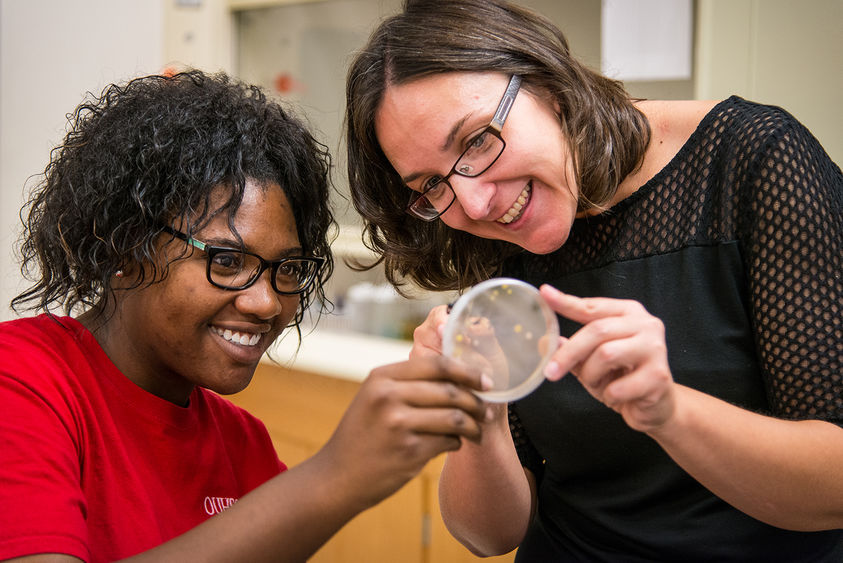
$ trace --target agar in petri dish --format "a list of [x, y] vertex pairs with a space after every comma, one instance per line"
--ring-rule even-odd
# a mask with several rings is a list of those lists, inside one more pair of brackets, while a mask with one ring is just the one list
[[443, 354], [478, 367], [493, 380], [493, 388], [476, 394], [488, 402], [508, 402], [522, 398], [537, 388], [544, 379], [542, 370], [550, 359], [558, 344], [559, 330], [557, 317], [533, 286], [520, 280], [509, 278], [495, 278], [477, 284], [457, 300], [450, 312], [443, 336]]

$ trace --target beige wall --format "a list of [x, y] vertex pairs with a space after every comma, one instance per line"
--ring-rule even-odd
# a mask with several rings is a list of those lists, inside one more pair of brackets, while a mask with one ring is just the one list
[[176, 0], [156, 0], [163, 3], [163, 56], [167, 64], [176, 67], [190, 66], [209, 71], [223, 71], [233, 74], [236, 46], [233, 41], [234, 21], [227, 0], [208, 0], [180, 2]]
[[192, 64], [213, 70], [230, 69], [233, 56], [229, 15], [224, 0], [203, 0], [200, 7], [178, 6], [174, 0], [0, 0], [0, 321], [14, 317], [7, 303], [25, 286], [14, 254], [15, 242], [20, 231], [18, 214], [26, 192], [36, 184], [48, 161], [50, 149], [61, 141], [65, 132], [66, 114], [75, 108], [87, 91], [98, 92], [106, 85], [139, 75], [158, 72], [169, 64]]
[[162, 61], [163, 21], [163, 1], [139, 0], [0, 0], [0, 321], [12, 317], [7, 303], [23, 286], [13, 249], [19, 230], [18, 213], [25, 191], [38, 181], [30, 177], [43, 171], [48, 161], [50, 149], [62, 139], [66, 122], [65, 115], [76, 107], [88, 90], [97, 92], [108, 83], [160, 69]]
[[837, 163], [843, 164], [843, 34], [843, 0], [698, 0], [696, 97], [702, 99], [719, 99], [735, 94], [757, 101], [781, 106], [790, 111], [810, 129]]

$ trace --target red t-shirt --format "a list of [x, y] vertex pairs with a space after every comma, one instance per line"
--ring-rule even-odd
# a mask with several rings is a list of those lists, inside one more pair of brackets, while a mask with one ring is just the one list
[[210, 391], [196, 387], [187, 407], [180, 407], [147, 392], [128, 380], [110, 361], [89, 331], [72, 318], [42, 316], [0, 323], [0, 559], [38, 553], [64, 553], [92, 562], [111, 561], [142, 552], [185, 532], [235, 502], [246, 493], [287, 468], [277, 457], [263, 423]]

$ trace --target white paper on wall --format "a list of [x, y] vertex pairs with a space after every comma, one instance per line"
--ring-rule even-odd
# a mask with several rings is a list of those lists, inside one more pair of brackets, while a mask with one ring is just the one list
[[625, 81], [685, 80], [691, 78], [693, 29], [692, 0], [602, 0], [601, 25], [601, 71], [608, 76]]

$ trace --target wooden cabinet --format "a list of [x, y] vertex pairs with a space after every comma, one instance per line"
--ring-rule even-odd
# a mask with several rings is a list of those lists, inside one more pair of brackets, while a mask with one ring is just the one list
[[[439, 514], [437, 484], [444, 457], [440, 456], [430, 462], [420, 474], [391, 497], [356, 517], [341, 530], [310, 560], [314, 563], [465, 563], [479, 561], [501, 563], [514, 561], [514, 552], [505, 556], [482, 559], [476, 557], [449, 535]], [[359, 387], [358, 382], [299, 371], [262, 363], [247, 390], [227, 398], [249, 411], [265, 423], [281, 459], [289, 466], [296, 465], [316, 452], [329, 438]]]

